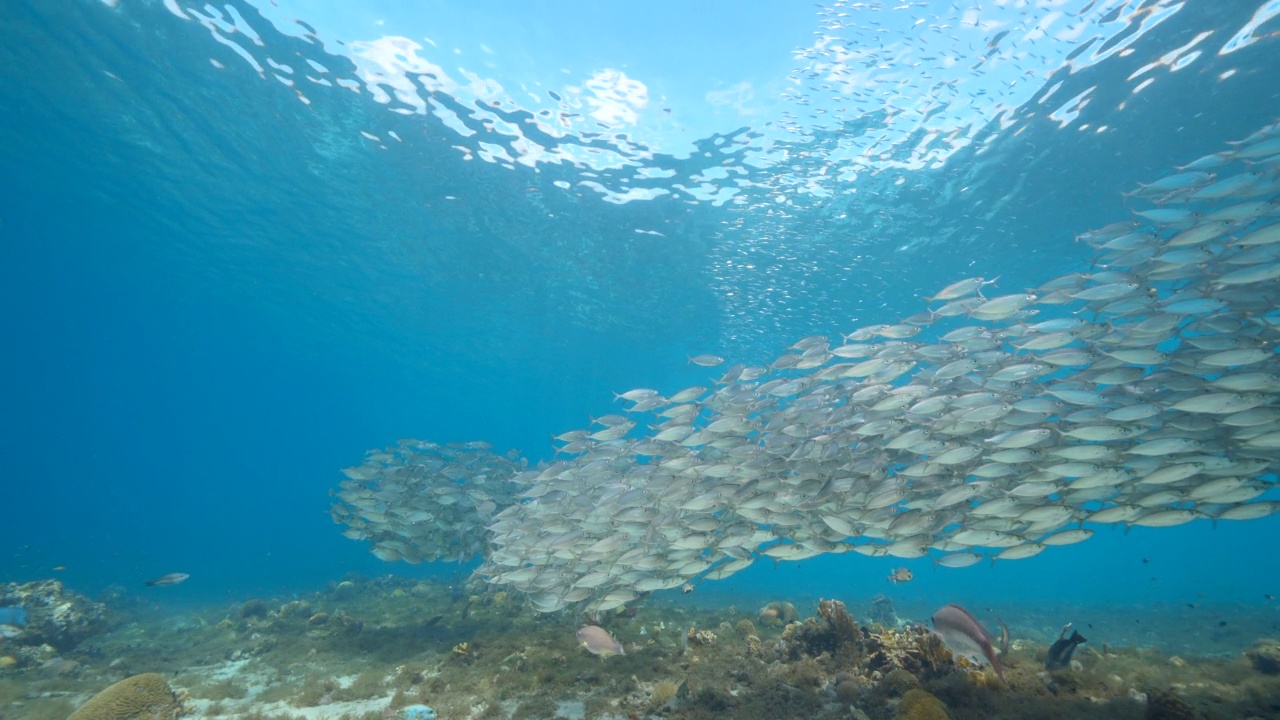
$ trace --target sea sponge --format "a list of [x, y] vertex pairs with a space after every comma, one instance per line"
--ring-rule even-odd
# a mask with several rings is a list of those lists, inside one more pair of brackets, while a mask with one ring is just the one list
[[182, 699], [173, 691], [162, 675], [155, 673], [146, 673], [127, 678], [103, 690], [69, 716], [68, 720], [173, 720], [186, 712]]
[[895, 716], [895, 720], [949, 720], [949, 715], [944, 704], [937, 697], [921, 689], [914, 689], [907, 692], [899, 703]]

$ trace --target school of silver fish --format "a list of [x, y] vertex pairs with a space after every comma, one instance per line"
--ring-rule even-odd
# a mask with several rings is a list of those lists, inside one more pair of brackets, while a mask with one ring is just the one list
[[395, 446], [367, 452], [362, 465], [342, 470], [347, 479], [342, 481], [329, 512], [335, 523], [348, 525], [344, 537], [372, 542], [372, 554], [385, 561], [403, 560], [412, 564], [435, 560], [464, 561], [483, 551], [487, 543], [486, 526], [499, 510], [512, 506], [518, 499], [519, 489], [511, 480], [527, 463], [513, 452], [503, 457], [491, 452], [489, 443], [442, 444], [402, 438]]
[[[1080, 236], [1097, 250], [1093, 271], [1068, 274], [1022, 293], [996, 294], [995, 281], [977, 277], [956, 281], [929, 298], [929, 309], [898, 323], [857, 328], [836, 343], [826, 337], [802, 338], [767, 367], [732, 366], [714, 384], [665, 395], [648, 388], [619, 394], [629, 408], [557, 437], [561, 460], [525, 471], [516, 456], [499, 457], [486, 449], [406, 441], [348, 471], [333, 517], [386, 560], [485, 555], [478, 576], [524, 593], [536, 609], [602, 611], [623, 606], [653, 591], [728, 577], [761, 559], [798, 560], [830, 552], [914, 558], [931, 554], [943, 568], [1026, 558], [1091, 537], [1090, 523], [1169, 527], [1205, 518], [1217, 521], [1258, 519], [1280, 511], [1280, 502], [1259, 497], [1273, 489], [1280, 456], [1280, 230], [1280, 122], [1135, 191], [1136, 217]], [[697, 365], [714, 366], [720, 358], [698, 355]]]

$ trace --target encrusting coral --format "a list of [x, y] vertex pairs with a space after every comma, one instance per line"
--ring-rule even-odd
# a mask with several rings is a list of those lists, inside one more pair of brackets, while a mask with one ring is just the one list
[[162, 675], [155, 673], [146, 673], [127, 678], [103, 690], [69, 716], [68, 720], [173, 720], [186, 712], [182, 698], [173, 691]]

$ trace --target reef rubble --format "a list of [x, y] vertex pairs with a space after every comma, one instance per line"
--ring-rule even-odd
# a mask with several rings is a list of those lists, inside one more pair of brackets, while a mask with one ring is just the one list
[[[625, 719], [734, 720], [905, 720], [1015, 718], [1234, 718], [1280, 716], [1280, 675], [1270, 672], [1275, 640], [1242, 641], [1234, 653], [1201, 655], [1107, 642], [1100, 628], [1064, 668], [1045, 671], [1045, 656], [1058, 628], [1009, 625], [1013, 640], [1002, 660], [1008, 682], [952, 653], [925, 625], [910, 619], [924, 614], [893, 610], [885, 598], [772, 600], [742, 608], [661, 597], [591, 618], [542, 614], [505, 594], [462, 582], [352, 577], [305, 596], [245, 598], [194, 611], [142, 612], [125, 597], [108, 598], [114, 625], [56, 656], [63, 665], [0, 662], [0, 703], [6, 720], [63, 720], [81, 709], [108, 686], [152, 673], [173, 690], [163, 716], [213, 720], [382, 720], [429, 708], [441, 720]], [[598, 656], [582, 648], [575, 632], [587, 622], [605, 629], [626, 651]]]

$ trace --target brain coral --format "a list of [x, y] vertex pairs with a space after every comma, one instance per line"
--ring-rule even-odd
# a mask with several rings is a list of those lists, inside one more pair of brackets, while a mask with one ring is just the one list
[[921, 689], [912, 689], [905, 694], [900, 702], [895, 716], [896, 720], [948, 720], [949, 715], [944, 704], [933, 695]]
[[71, 715], [67, 720], [173, 720], [185, 712], [182, 702], [161, 675], [156, 673], [146, 673], [127, 678], [103, 690]]

